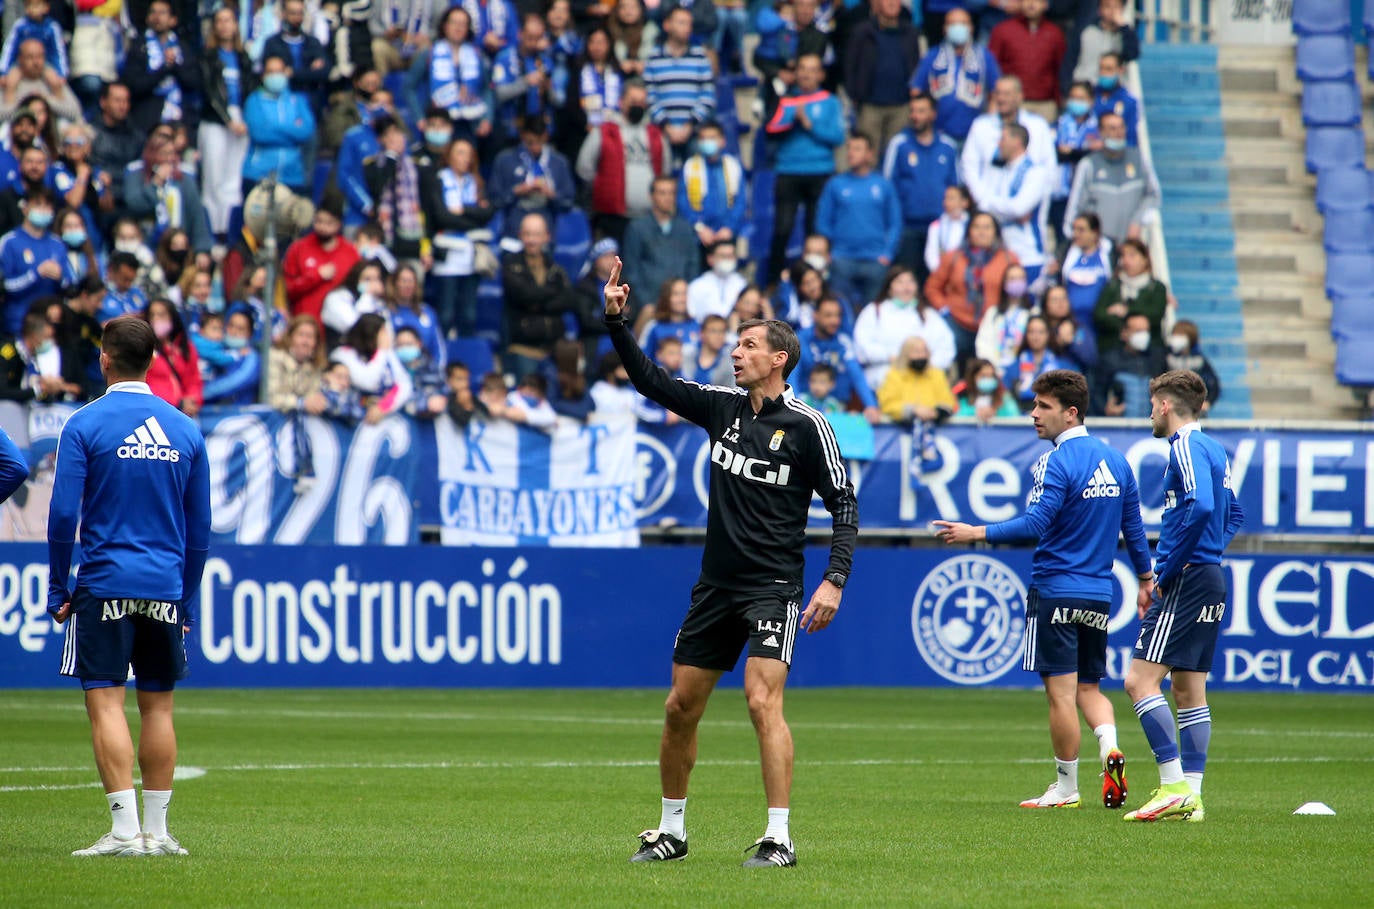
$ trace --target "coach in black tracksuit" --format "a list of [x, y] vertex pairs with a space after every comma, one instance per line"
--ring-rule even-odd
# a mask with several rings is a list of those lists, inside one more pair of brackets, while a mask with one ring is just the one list
[[[668, 697], [660, 760], [663, 800], [661, 825], [641, 834], [641, 846], [631, 861], [673, 860], [686, 856], [685, 807], [688, 781], [697, 750], [696, 729], [710, 695], [722, 673], [733, 669], [747, 641], [744, 691], [759, 741], [769, 821], [746, 867], [791, 866], [797, 862], [787, 823], [794, 748], [782, 711], [783, 693], [798, 627], [817, 632], [833, 620], [850, 568], [857, 529], [857, 504], [833, 433], [825, 417], [795, 398], [785, 380], [800, 354], [798, 339], [786, 322], [754, 320], [739, 326], [740, 342], [732, 354], [737, 388], [723, 388], [675, 379], [646, 359], [624, 321], [623, 312], [630, 287], [621, 284], [619, 258], [605, 288], [605, 322], [632, 383], [645, 396], [708, 431], [712, 473], [706, 541], [701, 573], [675, 644], [672, 689]], [[805, 532], [813, 490], [820, 495], [834, 521], [828, 572], [800, 618]]]

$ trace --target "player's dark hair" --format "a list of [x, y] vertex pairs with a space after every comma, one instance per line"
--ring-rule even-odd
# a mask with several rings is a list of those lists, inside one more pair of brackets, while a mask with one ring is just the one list
[[1192, 417], [1200, 414], [1207, 399], [1207, 392], [1205, 384], [1199, 375], [1191, 370], [1169, 370], [1150, 381], [1149, 392], [1152, 397], [1167, 397], [1178, 410]]
[[1078, 423], [1083, 424], [1087, 411], [1089, 396], [1087, 380], [1082, 374], [1072, 370], [1059, 369], [1045, 372], [1034, 381], [1032, 391], [1037, 395], [1052, 397], [1058, 401], [1063, 409], [1076, 408], [1078, 415]]
[[110, 363], [110, 371], [120, 378], [140, 379], [145, 376], [151, 363], [157, 339], [149, 322], [137, 315], [117, 316], [104, 324], [102, 335], [102, 352], [108, 356]]
[[750, 319], [739, 324], [737, 331], [741, 336], [748, 329], [756, 327], [765, 327], [766, 341], [773, 352], [782, 351], [788, 356], [783, 366], [783, 376], [784, 380], [789, 376], [795, 367], [800, 356], [800, 343], [794, 330], [787, 322], [774, 319]]

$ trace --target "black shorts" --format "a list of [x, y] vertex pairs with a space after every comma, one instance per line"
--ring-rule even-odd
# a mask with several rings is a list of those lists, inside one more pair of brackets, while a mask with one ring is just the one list
[[180, 603], [155, 600], [131, 599], [100, 599], [79, 586], [72, 598], [72, 611], [67, 623], [60, 673], [89, 682], [125, 683], [131, 666], [139, 688], [150, 690], [171, 690], [175, 682], [185, 677], [187, 672]]
[[1106, 671], [1107, 627], [1110, 611], [1110, 603], [1076, 598], [1041, 598], [1037, 589], [1031, 587], [1027, 599], [1026, 643], [1023, 658], [1023, 669], [1046, 675], [1062, 675], [1077, 672], [1080, 682], [1100, 682]]
[[676, 637], [673, 659], [675, 663], [722, 671], [733, 671], [747, 640], [748, 656], [778, 659], [790, 667], [797, 628], [802, 590], [799, 585], [778, 585], [777, 589], [746, 591], [728, 590], [699, 582], [693, 587], [691, 605]]
[[1220, 624], [1225, 612], [1228, 592], [1224, 573], [1219, 564], [1187, 565], [1184, 570], [1152, 604], [1142, 622], [1133, 657], [1184, 671], [1207, 672], [1211, 670]]

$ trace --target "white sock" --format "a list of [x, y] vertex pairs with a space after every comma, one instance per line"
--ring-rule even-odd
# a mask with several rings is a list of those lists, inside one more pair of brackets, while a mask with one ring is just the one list
[[115, 836], [126, 839], [136, 836], [140, 833], [135, 791], [130, 789], [106, 793], [106, 795], [112, 817], [112, 832]]
[[1057, 783], [1060, 793], [1066, 796], [1078, 793], [1078, 759], [1066, 761], [1056, 757], [1057, 771]]
[[1184, 782], [1185, 778], [1181, 766], [1181, 761], [1177, 758], [1158, 764], [1161, 782], [1162, 785], [1170, 785]]
[[662, 832], [668, 833], [681, 840], [685, 840], [685, 814], [686, 798], [680, 799], [662, 798], [662, 811], [660, 824], [658, 829]]
[[790, 808], [777, 808], [769, 807], [768, 812], [768, 823], [764, 834], [764, 838], [771, 838], [776, 842], [791, 848], [789, 826]]
[[1204, 774], [1201, 772], [1185, 772], [1184, 777], [1189, 784], [1194, 794], [1200, 797], [1202, 793], [1203, 778]]
[[1101, 762], [1105, 765], [1107, 757], [1111, 751], [1118, 750], [1117, 727], [1113, 724], [1104, 724], [1092, 729], [1099, 743], [1099, 751]]
[[172, 790], [161, 791], [144, 789], [142, 793], [144, 818], [143, 825], [143, 832], [159, 837], [164, 837], [168, 835], [166, 818], [169, 804], [172, 796]]

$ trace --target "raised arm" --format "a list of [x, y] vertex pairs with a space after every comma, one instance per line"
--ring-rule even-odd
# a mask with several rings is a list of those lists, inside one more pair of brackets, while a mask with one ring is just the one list
[[709, 389], [696, 383], [671, 377], [665, 370], [651, 362], [638, 345], [625, 320], [625, 310], [631, 286], [621, 283], [622, 262], [618, 257], [604, 289], [605, 305], [604, 321], [608, 328], [613, 345], [620, 356], [633, 385], [644, 396], [698, 425], [706, 427], [718, 399], [729, 392]]

